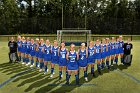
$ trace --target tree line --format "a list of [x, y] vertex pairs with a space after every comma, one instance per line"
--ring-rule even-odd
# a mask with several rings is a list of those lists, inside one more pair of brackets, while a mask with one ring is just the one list
[[10, 34], [56, 34], [57, 30], [69, 28], [74, 29], [81, 29], [79, 28], [87, 29], [91, 30], [93, 34], [140, 34], [140, 4], [140, 0], [0, 0], [0, 33], [1, 35]]

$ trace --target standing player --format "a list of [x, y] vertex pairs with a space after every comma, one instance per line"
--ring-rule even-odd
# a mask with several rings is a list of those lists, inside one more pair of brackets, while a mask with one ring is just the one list
[[94, 77], [95, 75], [94, 71], [95, 57], [95, 51], [94, 42], [92, 41], [91, 40], [87, 49], [88, 53], [87, 64], [88, 62], [88, 68], [90, 64], [91, 66], [91, 73]]
[[118, 60], [119, 52], [119, 38], [117, 38], [115, 45], [115, 55], [116, 53], [115, 60], [116, 64], [118, 64]]
[[27, 37], [26, 44], [26, 55], [25, 53], [26, 59], [26, 66], [30, 65], [29, 60], [30, 49], [31, 41], [30, 43], [30, 39], [31, 38]]
[[40, 39], [40, 44], [38, 48], [39, 54], [38, 58], [39, 57], [40, 68], [39, 72], [41, 72], [43, 67], [44, 67], [43, 59], [44, 57], [43, 51], [44, 45], [44, 40], [42, 39]]
[[119, 48], [119, 52], [121, 60], [121, 63], [124, 63], [124, 51], [123, 47], [124, 45], [124, 41], [122, 40], [122, 36], [119, 36], [119, 45], [120, 43]]
[[68, 51], [65, 47], [65, 44], [66, 43], [62, 42], [60, 47], [59, 54], [59, 79], [60, 81], [63, 76], [62, 71], [63, 67], [66, 73], [66, 77], [67, 79], [68, 71], [67, 73], [67, 69], [66, 65], [67, 67], [67, 62], [66, 55]]
[[31, 43], [30, 48], [31, 52], [30, 50], [30, 54], [31, 66], [29, 67], [33, 67], [34, 66], [34, 62], [35, 50], [35, 46], [34, 39], [31, 39]]
[[25, 56], [26, 48], [26, 42], [25, 37], [22, 37], [21, 50], [22, 57], [23, 61], [22, 64], [25, 64], [26, 60]]
[[76, 84], [79, 85], [79, 81], [78, 70], [79, 69], [77, 59], [78, 61], [78, 54], [75, 50], [75, 45], [73, 44], [70, 45], [70, 50], [67, 54], [68, 65], [67, 63], [67, 65], [68, 75], [66, 80], [67, 80], [66, 84], [69, 84], [69, 80], [71, 76], [72, 72], [74, 72], [76, 80]]
[[58, 49], [59, 51], [58, 43], [55, 39], [54, 42], [54, 46], [52, 46], [52, 51], [51, 49], [52, 54], [51, 52], [52, 57], [51, 64], [51, 74], [50, 78], [53, 78], [54, 68], [55, 64], [58, 64]]
[[18, 57], [19, 61], [18, 59], [19, 63], [21, 60], [21, 44], [22, 40], [21, 42], [21, 36], [18, 36], [17, 38], [18, 42], [17, 40], [18, 48]]
[[114, 59], [115, 55], [115, 41], [114, 37], [112, 37], [111, 48], [111, 52], [110, 50], [111, 56], [111, 66], [113, 66]]
[[40, 43], [38, 38], [36, 38], [35, 49], [36, 62], [36, 67], [39, 67], [39, 57], [38, 59], [39, 55], [39, 50], [38, 52], [39, 43]]
[[[88, 81], [87, 74], [87, 62], [88, 52], [85, 46], [85, 43], [83, 43], [82, 42], [81, 47], [78, 52], [79, 56], [78, 64], [80, 68], [82, 68], [84, 71], [84, 75], [85, 81]], [[79, 69], [79, 71], [80, 71], [80, 70]]]
[[106, 59], [106, 65], [109, 70], [110, 68], [109, 62], [110, 60], [110, 55], [111, 45], [109, 41], [109, 38], [106, 38], [107, 51], [106, 56], [107, 56]]
[[103, 70], [105, 66], [105, 60], [107, 52], [107, 45], [105, 39], [102, 39], [102, 50], [101, 48], [102, 52], [101, 54], [102, 60], [102, 65], [101, 66]]
[[48, 67], [47, 66], [49, 61], [51, 61], [51, 53], [52, 45], [51, 47], [50, 42], [47, 38], [46, 43], [46, 45], [44, 47], [44, 58], [45, 70], [44, 74], [46, 74], [48, 71]]
[[96, 52], [95, 56], [96, 54], [97, 65], [98, 73], [101, 74], [101, 68], [100, 64], [101, 62], [101, 47], [99, 39], [98, 40], [97, 38], [95, 47], [96, 51]]

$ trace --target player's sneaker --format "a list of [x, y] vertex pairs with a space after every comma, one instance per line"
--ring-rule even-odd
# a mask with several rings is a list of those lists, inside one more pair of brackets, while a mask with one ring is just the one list
[[42, 69], [39, 69], [39, 72], [42, 72]]
[[25, 64], [23, 61], [22, 64]]
[[32, 68], [34, 65], [29, 66]]
[[50, 78], [53, 78], [53, 74], [52, 75], [51, 73]]
[[55, 73], [56, 72], [53, 72], [53, 76]]
[[86, 83], [88, 80], [88, 78], [86, 76], [85, 79]]

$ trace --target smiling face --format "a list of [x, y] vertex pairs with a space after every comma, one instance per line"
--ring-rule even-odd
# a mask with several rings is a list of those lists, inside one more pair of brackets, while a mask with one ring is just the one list
[[21, 36], [18, 36], [17, 39], [19, 42], [21, 40]]
[[44, 40], [42, 39], [40, 39], [40, 43], [43, 44], [44, 42]]
[[96, 45], [99, 45], [100, 44], [100, 40], [98, 38], [96, 41]]
[[54, 46], [58, 46], [58, 43], [55, 39], [54, 42]]
[[106, 42], [106, 40], [104, 39], [102, 39], [102, 44], [105, 44]]
[[75, 49], [75, 45], [73, 44], [71, 44], [70, 49], [72, 51], [76, 50]]
[[113, 38], [112, 36], [112, 42], [116, 41], [115, 40], [114, 36]]
[[34, 39], [31, 39], [31, 43], [34, 44]]
[[65, 43], [63, 41], [61, 44], [62, 49], [63, 48], [65, 47]]
[[24, 42], [25, 41], [25, 37], [22, 37], [22, 41]]
[[119, 36], [119, 40], [122, 41], [123, 37], [121, 36]]
[[36, 38], [36, 43], [39, 44], [39, 40], [40, 39]]
[[46, 43], [46, 45], [50, 45], [50, 42], [47, 38]]
[[94, 44], [94, 42], [92, 41], [90, 41], [89, 45], [91, 48]]
[[81, 45], [81, 49], [85, 49], [85, 43], [82, 43]]

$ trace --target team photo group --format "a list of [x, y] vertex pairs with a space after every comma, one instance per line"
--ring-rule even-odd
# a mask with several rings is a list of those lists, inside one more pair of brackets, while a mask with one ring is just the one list
[[[88, 46], [87, 47], [85, 42], [81, 43], [81, 45], [77, 50], [77, 48], [73, 42], [70, 46], [66, 48], [64, 40], [59, 46], [57, 39], [52, 42], [49, 41], [49, 39], [45, 40], [42, 38], [36, 38], [35, 41], [31, 37], [31, 40], [29, 37], [25, 38], [25, 37], [18, 36], [16, 41], [15, 42], [13, 36], [8, 44], [10, 50], [9, 57], [11, 63], [14, 63], [11, 61], [13, 61], [10, 54], [15, 53], [16, 56], [16, 60], [19, 64], [21, 62], [27, 66], [39, 68], [39, 72], [43, 72], [45, 74], [49, 73], [49, 69], [50, 71], [50, 78], [54, 78], [55, 72], [57, 72], [55, 65], [59, 65], [59, 71], [58, 69], [59, 75], [59, 81], [63, 78], [67, 79], [66, 80], [66, 84], [69, 84], [70, 79], [71, 75], [74, 75], [71, 73], [74, 73], [77, 86], [79, 83], [79, 73], [83, 73], [85, 81], [88, 81], [88, 73], [90, 73], [94, 77], [96, 76], [95, 71], [95, 64], [97, 64], [97, 70], [100, 75], [102, 74], [102, 70], [106, 69], [105, 68], [109, 71], [114, 64], [118, 65], [121, 64], [117, 62], [121, 62], [124, 66], [126, 61], [124, 57], [124, 52], [129, 55], [131, 53], [127, 53], [132, 49], [132, 44], [128, 43], [132, 40], [128, 39], [127, 42], [127, 46], [124, 42], [122, 36], [109, 38], [98, 39], [95, 41], [90, 41]], [[87, 71], [91, 70], [91, 72]]]

